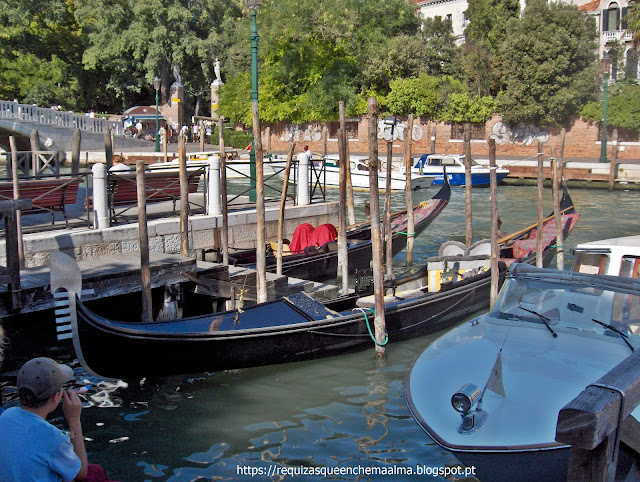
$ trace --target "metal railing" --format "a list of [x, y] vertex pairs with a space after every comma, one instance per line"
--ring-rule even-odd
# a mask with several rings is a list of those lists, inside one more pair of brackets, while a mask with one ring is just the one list
[[124, 136], [124, 128], [122, 122], [109, 121], [101, 118], [92, 117], [85, 115], [74, 114], [73, 112], [56, 110], [55, 108], [43, 108], [33, 105], [21, 104], [17, 102], [9, 101], [0, 101], [0, 118], [13, 119], [36, 123], [68, 128], [76, 128], [84, 131], [96, 133], [104, 133], [108, 128], [116, 136]]

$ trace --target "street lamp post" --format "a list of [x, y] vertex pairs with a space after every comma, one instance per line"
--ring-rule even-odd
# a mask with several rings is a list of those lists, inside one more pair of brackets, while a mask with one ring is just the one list
[[160, 152], [159, 126], [158, 101], [159, 92], [161, 85], [161, 80], [156, 75], [153, 80], [153, 83], [155, 91], [156, 110], [155, 119], [156, 123], [155, 124], [155, 152]]
[[[257, 9], [261, 6], [262, 0], [247, 0], [247, 7], [251, 10], [252, 24], [250, 36], [252, 55], [252, 109], [257, 111], [258, 97], [258, 44], [259, 36], [257, 30]], [[253, 141], [251, 145], [250, 156], [250, 181], [249, 202], [256, 202], [256, 193], [255, 189], [256, 181], [256, 168], [255, 145], [255, 136], [261, 134], [256, 132], [254, 127], [253, 134]]]
[[600, 163], [607, 163], [607, 96], [609, 73], [611, 62], [608, 52], [604, 51], [602, 59], [602, 65], [604, 77], [603, 82], [603, 114], [602, 127], [601, 148]]

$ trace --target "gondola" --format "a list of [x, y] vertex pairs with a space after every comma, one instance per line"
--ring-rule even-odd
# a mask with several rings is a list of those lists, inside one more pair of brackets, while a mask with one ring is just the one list
[[[322, 281], [336, 277], [338, 260], [337, 243], [332, 240], [318, 247], [309, 247], [302, 252], [288, 254], [282, 257], [282, 275], [314, 281]], [[372, 258], [371, 227], [369, 221], [351, 227], [347, 232], [347, 248], [349, 272], [352, 273], [359, 269], [368, 269]], [[420, 203], [413, 209], [415, 237], [423, 232], [444, 208], [449, 202], [451, 191], [450, 184], [446, 181], [439, 191], [428, 201]], [[392, 251], [394, 256], [406, 247], [407, 216], [406, 211], [393, 215], [391, 222], [392, 238]], [[244, 250], [231, 254], [231, 263], [238, 266], [255, 267], [255, 250]], [[267, 254], [266, 265], [266, 271], [275, 272], [277, 262], [275, 254], [271, 252]]]
[[[173, 320], [146, 323], [110, 320], [92, 311], [81, 299], [81, 275], [74, 260], [59, 252], [51, 252], [51, 290], [55, 293], [64, 287], [71, 314], [69, 324], [57, 327], [63, 336], [72, 337], [77, 357], [88, 372], [107, 378], [138, 378], [243, 368], [305, 360], [341, 354], [373, 346], [374, 301], [371, 295], [342, 297], [324, 303], [313, 299], [304, 293], [297, 293], [272, 301], [235, 310]], [[384, 301], [387, 339], [390, 343], [449, 328], [465, 317], [488, 306], [490, 289], [489, 251], [485, 240], [464, 249], [462, 253], [451, 253], [452, 243], [445, 243], [438, 256], [427, 260], [427, 265], [416, 274], [402, 277], [387, 287]], [[575, 222], [571, 214], [564, 214], [565, 235], [569, 233]], [[499, 265], [501, 281], [506, 273], [506, 264], [502, 261]]]

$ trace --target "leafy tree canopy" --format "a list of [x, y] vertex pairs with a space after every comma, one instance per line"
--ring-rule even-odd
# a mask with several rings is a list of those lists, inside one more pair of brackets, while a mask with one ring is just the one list
[[467, 93], [451, 93], [448, 98], [448, 101], [443, 110], [439, 118], [443, 121], [460, 123], [465, 122], [480, 123], [490, 119], [497, 109], [497, 103], [495, 98], [490, 96], [481, 97], [476, 95], [471, 98]]
[[[621, 82], [612, 85], [607, 97], [607, 124], [611, 127], [630, 130], [640, 133], [640, 86], [634, 83], [626, 82]], [[600, 122], [603, 117], [603, 102], [589, 102], [583, 108], [580, 113], [587, 120], [593, 122]]]
[[580, 106], [593, 98], [593, 85], [596, 80], [595, 71], [595, 46], [596, 33], [594, 21], [572, 5], [553, 3], [548, 4], [543, 0], [529, 0], [521, 20], [513, 19], [509, 22], [503, 48], [503, 66], [506, 87], [499, 97], [503, 118], [507, 123], [531, 122], [541, 126], [565, 126], [571, 117], [577, 113]]

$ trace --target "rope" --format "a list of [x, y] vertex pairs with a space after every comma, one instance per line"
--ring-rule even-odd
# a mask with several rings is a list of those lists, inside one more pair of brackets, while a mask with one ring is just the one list
[[[367, 314], [364, 308], [355, 308], [354, 310], [360, 311], [363, 313], [369, 334], [374, 343], [379, 346], [383, 346], [387, 344], [388, 342], [388, 334], [385, 328], [385, 339], [383, 343], [378, 342], [375, 336], [372, 332], [370, 326]], [[375, 317], [375, 312], [373, 308], [368, 308], [368, 309]]]
[[415, 235], [415, 231], [414, 233], [410, 233], [399, 231], [395, 231], [394, 234], [399, 234], [404, 235], [410, 237], [414, 237]]

